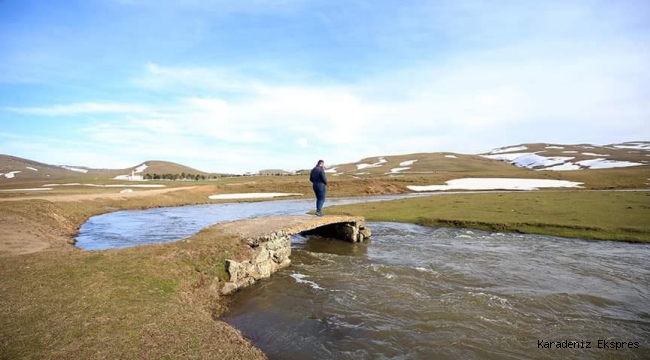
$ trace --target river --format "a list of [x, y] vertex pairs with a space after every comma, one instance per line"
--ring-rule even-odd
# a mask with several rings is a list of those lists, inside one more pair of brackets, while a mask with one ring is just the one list
[[[291, 266], [256, 284], [235, 294], [229, 312], [223, 319], [237, 328], [272, 359], [424, 359], [633, 358], [650, 359], [650, 245], [558, 238], [546, 236], [483, 232], [474, 230], [430, 228], [398, 223], [368, 223], [374, 234], [370, 242], [355, 244], [314, 237], [294, 236]], [[144, 243], [171, 241], [190, 236], [201, 228], [216, 222], [248, 217], [305, 213], [312, 205], [310, 200], [285, 200], [268, 202], [211, 205], [119, 212], [93, 217], [81, 229], [77, 245], [89, 249], [131, 246]], [[364, 201], [358, 198], [333, 200], [328, 204]]]

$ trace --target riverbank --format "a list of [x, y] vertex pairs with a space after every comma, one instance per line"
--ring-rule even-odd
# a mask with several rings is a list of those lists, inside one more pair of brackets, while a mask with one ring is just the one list
[[219, 295], [221, 284], [229, 280], [225, 267], [225, 258], [238, 259], [243, 248], [239, 239], [209, 228], [184, 241], [116, 250], [93, 252], [81, 251], [73, 246], [77, 230], [91, 216], [121, 210], [214, 203], [206, 198], [214, 190], [210, 187], [199, 187], [145, 196], [110, 198], [99, 198], [89, 201], [53, 201], [37, 200], [0, 202], [0, 237], [2, 244], [0, 271], [0, 358], [201, 358], [266, 359], [265, 355], [255, 348], [235, 329], [223, 322], [216, 320], [227, 308], [228, 299]]
[[[240, 259], [243, 249], [240, 240], [208, 227], [186, 241], [96, 252], [81, 251], [71, 246], [77, 230], [90, 216], [118, 210], [214, 203], [206, 198], [215, 190], [211, 187], [197, 187], [192, 189], [165, 193], [150, 197], [60, 202], [37, 200], [0, 203], [2, 241], [12, 238], [18, 248], [25, 243], [42, 244], [21, 255], [5, 251], [0, 266], [0, 358], [167, 358], [216, 357], [238, 359], [256, 359], [265, 357], [232, 327], [216, 319], [228, 308], [228, 298], [220, 295], [221, 286], [230, 279], [225, 270], [225, 259]], [[605, 234], [611, 225], [638, 230], [647, 235], [647, 227], [636, 225], [647, 218], [648, 202], [647, 192], [631, 193], [618, 192], [614, 193], [578, 192], [585, 202], [581, 206], [572, 192], [563, 192], [488, 194], [441, 196], [383, 203], [374, 203], [348, 208], [377, 220], [382, 211], [388, 221], [419, 221], [443, 213], [451, 215], [446, 220], [471, 221], [464, 217], [470, 209], [475, 209], [474, 216], [485, 216], [488, 222], [499, 223], [488, 216], [503, 213], [511, 214], [515, 203], [528, 204], [532, 208], [517, 208], [522, 215], [544, 206], [571, 221], [581, 221], [579, 209], [592, 209], [601, 215], [585, 217], [592, 222], [602, 220]], [[333, 213], [335, 209], [329, 207], [326, 212]]]
[[264, 355], [250, 344], [237, 330], [217, 319], [227, 307], [227, 299], [219, 295], [220, 286], [229, 279], [225, 269], [225, 258], [237, 259], [245, 248], [239, 239], [209, 228], [185, 241], [98, 252], [74, 251], [50, 251], [24, 255], [5, 257], [0, 263], [1, 287], [0, 312], [0, 358], [12, 359], [19, 358], [201, 358], [264, 359]]
[[326, 209], [325, 213], [341, 215], [353, 214], [363, 216], [369, 221], [384, 221], [405, 222], [434, 227], [459, 227], [501, 232], [505, 231], [597, 240], [611, 240], [650, 243], [650, 191], [545, 191], [537, 192], [463, 194], [448, 196], [435, 196], [331, 207]]

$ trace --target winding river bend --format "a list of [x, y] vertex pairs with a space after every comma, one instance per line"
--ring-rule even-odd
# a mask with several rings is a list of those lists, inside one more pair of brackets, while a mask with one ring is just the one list
[[[231, 310], [224, 319], [237, 328], [272, 359], [345, 359], [572, 358], [649, 358], [650, 351], [650, 245], [557, 238], [545, 236], [493, 233], [463, 229], [439, 229], [392, 223], [368, 223], [374, 234], [369, 243], [353, 244], [319, 238], [293, 237], [292, 266], [234, 295]], [[119, 212], [93, 217], [81, 229], [77, 245], [90, 250], [177, 240], [191, 235], [200, 229], [216, 222], [256, 216], [300, 214], [312, 208], [311, 200], [286, 200], [269, 202], [211, 205]], [[359, 198], [328, 201], [343, 203], [368, 200]]]

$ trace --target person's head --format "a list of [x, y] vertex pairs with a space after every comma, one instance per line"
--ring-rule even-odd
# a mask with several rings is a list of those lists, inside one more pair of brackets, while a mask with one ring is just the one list
[[319, 160], [317, 164], [317, 166], [322, 168], [323, 166], [324, 168], [324, 162], [323, 160]]

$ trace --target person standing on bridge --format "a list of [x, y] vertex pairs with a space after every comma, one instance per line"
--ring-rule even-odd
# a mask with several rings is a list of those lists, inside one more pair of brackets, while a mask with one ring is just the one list
[[325, 201], [326, 192], [327, 180], [324, 169], [324, 160], [319, 160], [317, 164], [311, 171], [310, 176], [310, 180], [313, 185], [313, 189], [316, 196], [316, 216], [322, 216], [322, 208]]

